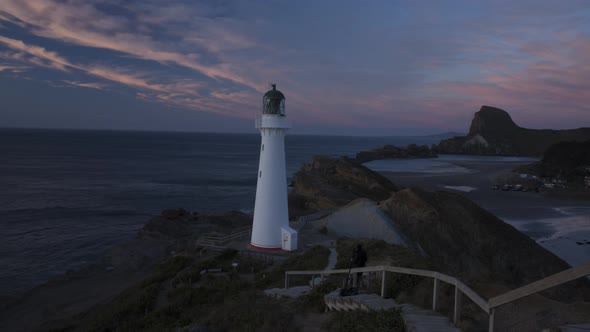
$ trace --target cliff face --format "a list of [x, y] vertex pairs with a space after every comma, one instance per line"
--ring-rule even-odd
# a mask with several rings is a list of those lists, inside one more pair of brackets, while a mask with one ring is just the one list
[[475, 113], [467, 136], [458, 136], [441, 141], [438, 146], [439, 153], [465, 154], [509, 155], [540, 156], [550, 146], [561, 141], [584, 141], [590, 139], [590, 128], [583, 128], [568, 130], [541, 130], [522, 128], [517, 125], [506, 111], [489, 106], [482, 106], [480, 110]]
[[375, 201], [379, 201], [388, 198], [392, 191], [399, 190], [396, 186], [383, 176], [350, 159], [316, 156], [310, 164], [304, 164], [294, 176], [294, 186], [289, 195], [289, 205], [292, 215], [316, 210], [332, 208], [342, 206], [358, 198], [369, 198]]

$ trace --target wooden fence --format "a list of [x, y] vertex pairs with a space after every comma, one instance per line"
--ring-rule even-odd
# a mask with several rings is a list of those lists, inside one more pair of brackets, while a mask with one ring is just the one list
[[[455, 286], [454, 298], [453, 321], [456, 324], [460, 321], [462, 297], [464, 294], [484, 311], [489, 316], [489, 332], [494, 332], [494, 327], [495, 311], [498, 307], [525, 297], [582, 277], [590, 275], [590, 262], [558, 273], [495, 297], [486, 300], [469, 287], [459, 280], [454, 277], [433, 271], [390, 266], [376, 266], [350, 269], [350, 273], [365, 272], [382, 272], [381, 296], [385, 297], [385, 290], [387, 273], [396, 273], [421, 276], [433, 278], [433, 287], [432, 310], [436, 311], [437, 307], [439, 283], [441, 281]], [[285, 288], [289, 288], [289, 276], [301, 275], [322, 276], [333, 274], [345, 274], [349, 273], [349, 269], [341, 269], [337, 270], [295, 271], [285, 271]]]

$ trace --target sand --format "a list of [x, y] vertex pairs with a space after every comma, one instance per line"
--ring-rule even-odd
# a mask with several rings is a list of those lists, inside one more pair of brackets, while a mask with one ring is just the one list
[[[463, 194], [474, 201], [506, 222], [512, 225], [573, 266], [590, 262], [590, 201], [565, 199], [545, 196], [541, 193], [491, 190], [495, 179], [509, 172], [516, 167], [528, 163], [521, 161], [503, 161], [496, 159], [492, 161], [468, 161], [464, 160], [448, 161], [453, 166], [444, 168], [452, 171], [448, 172], [425, 173], [421, 172], [395, 172], [387, 171], [384, 164], [380, 165], [380, 172], [401, 187], [420, 187], [430, 190], [444, 190]], [[453, 169], [460, 170], [454, 173]]]

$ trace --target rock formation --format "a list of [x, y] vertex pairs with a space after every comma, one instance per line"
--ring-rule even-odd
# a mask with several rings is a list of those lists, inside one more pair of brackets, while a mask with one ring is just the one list
[[404, 148], [391, 145], [386, 145], [381, 148], [379, 148], [367, 151], [363, 151], [356, 154], [355, 160], [360, 163], [365, 163], [373, 160], [388, 159], [424, 158], [432, 158], [437, 157], [436, 153], [426, 145], [419, 146], [415, 144], [411, 144]]
[[590, 128], [583, 128], [567, 130], [533, 129], [522, 128], [517, 125], [506, 111], [489, 106], [482, 106], [480, 110], [475, 113], [467, 136], [458, 136], [440, 141], [438, 148], [438, 153], [465, 154], [507, 155], [540, 156], [550, 146], [561, 141], [584, 141], [590, 139]]

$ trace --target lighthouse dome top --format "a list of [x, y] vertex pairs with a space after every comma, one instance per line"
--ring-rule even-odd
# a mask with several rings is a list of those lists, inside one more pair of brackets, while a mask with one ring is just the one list
[[272, 89], [266, 92], [263, 97], [263, 109], [262, 114], [274, 114], [284, 116], [285, 114], [285, 97], [283, 93], [276, 89], [276, 84], [272, 84]]

